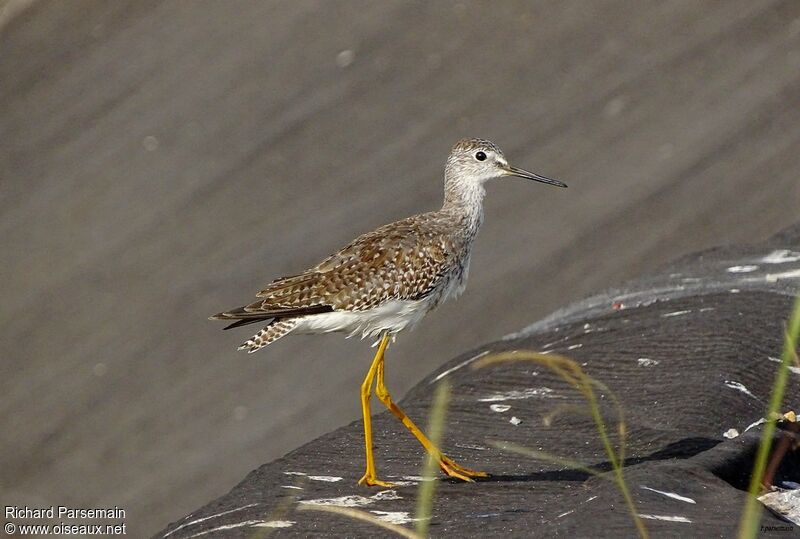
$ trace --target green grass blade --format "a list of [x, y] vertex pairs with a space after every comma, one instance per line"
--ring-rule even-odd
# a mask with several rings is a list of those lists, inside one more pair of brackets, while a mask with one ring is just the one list
[[795, 301], [786, 332], [781, 360], [773, 385], [762, 436], [756, 456], [747, 498], [740, 522], [739, 539], [751, 539], [757, 537], [760, 526], [762, 506], [757, 497], [760, 491], [776, 427], [775, 416], [779, 414], [788, 378], [789, 366], [796, 356], [798, 335], [800, 331], [800, 295]]
[[615, 481], [615, 479], [602, 472], [595, 470], [580, 462], [573, 460], [560, 457], [551, 453], [526, 447], [512, 442], [488, 440], [489, 444], [501, 450], [515, 453], [538, 460], [548, 462], [571, 469], [582, 471], [590, 475], [607, 479], [611, 481]]
[[[590, 414], [594, 420], [596, 428], [613, 469], [615, 482], [624, 499], [640, 537], [645, 539], [649, 537], [647, 530], [635, 507], [631, 494], [624, 477], [625, 436], [626, 432], [621, 405], [612, 391], [604, 384], [588, 376], [578, 363], [570, 358], [557, 354], [544, 354], [531, 351], [514, 351], [491, 354], [474, 363], [471, 369], [479, 369], [489, 365], [503, 362], [530, 361], [548, 367], [583, 395], [587, 402]], [[611, 442], [594, 389], [594, 386], [609, 394], [614, 402], [619, 420], [617, 429], [620, 436], [620, 452], [615, 451]]]
[[[428, 454], [423, 465], [422, 480], [418, 488], [415, 529], [418, 536], [427, 537], [432, 511], [433, 501], [437, 484], [438, 460], [435, 455]], [[427, 431], [430, 439], [434, 446], [441, 447], [447, 408], [450, 396], [450, 384], [445, 380], [438, 385], [435, 391]]]

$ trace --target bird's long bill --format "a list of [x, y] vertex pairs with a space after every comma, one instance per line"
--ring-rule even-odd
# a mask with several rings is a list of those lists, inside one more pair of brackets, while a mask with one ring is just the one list
[[566, 184], [557, 180], [549, 178], [511, 166], [504, 167], [505, 172], [509, 175], [527, 179], [536, 181], [556, 186], [566, 188]]

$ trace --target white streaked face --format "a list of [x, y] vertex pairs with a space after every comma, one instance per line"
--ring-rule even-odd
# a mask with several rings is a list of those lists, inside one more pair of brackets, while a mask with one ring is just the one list
[[509, 165], [500, 149], [490, 143], [481, 143], [484, 141], [472, 140], [461, 142], [454, 147], [448, 159], [448, 168], [450, 172], [458, 176], [463, 180], [471, 180], [482, 184], [486, 181], [506, 175], [504, 168]]
[[506, 175], [505, 169], [509, 164], [499, 149], [493, 149], [489, 147], [484, 147], [472, 152], [471, 158], [475, 161], [474, 167], [476, 175], [480, 177], [481, 181], [486, 181]]
[[519, 177], [561, 187], [567, 187], [561, 182], [511, 166], [500, 149], [490, 141], [482, 139], [463, 139], [454, 146], [447, 161], [446, 173], [449, 178], [462, 182], [473, 182], [481, 185], [491, 179], [509, 176]]

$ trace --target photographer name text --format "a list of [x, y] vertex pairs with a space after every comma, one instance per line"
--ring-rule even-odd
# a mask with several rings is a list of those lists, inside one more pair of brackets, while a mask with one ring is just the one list
[[5, 519], [52, 519], [56, 518], [75, 519], [103, 519], [124, 520], [126, 516], [125, 510], [116, 506], [105, 508], [73, 508], [65, 506], [33, 507], [25, 506], [5, 506]]

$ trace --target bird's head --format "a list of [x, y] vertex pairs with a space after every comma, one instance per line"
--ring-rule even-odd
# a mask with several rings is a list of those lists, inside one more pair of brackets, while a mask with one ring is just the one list
[[452, 149], [448, 158], [446, 166], [446, 175], [449, 179], [461, 182], [474, 182], [480, 184], [492, 179], [511, 176], [518, 177], [566, 188], [567, 185], [559, 181], [517, 168], [509, 165], [503, 153], [495, 144], [488, 140], [475, 138], [466, 138], [457, 142]]

